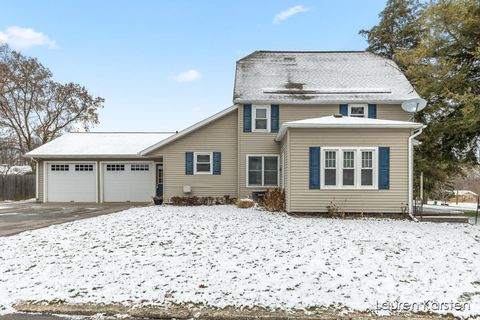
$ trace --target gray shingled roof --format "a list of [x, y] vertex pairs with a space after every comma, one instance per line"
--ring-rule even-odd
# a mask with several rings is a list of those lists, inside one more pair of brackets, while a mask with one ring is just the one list
[[400, 103], [407, 100], [419, 97], [409, 82], [393, 61], [389, 60], [368, 52], [291, 52], [257, 51], [238, 61], [237, 60], [234, 94], [234, 103], [338, 103], [359, 102]]

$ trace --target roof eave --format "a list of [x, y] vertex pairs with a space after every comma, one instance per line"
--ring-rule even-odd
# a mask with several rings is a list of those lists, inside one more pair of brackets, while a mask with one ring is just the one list
[[286, 100], [282, 99], [276, 100], [270, 99], [262, 100], [258, 100], [240, 99], [238, 98], [233, 100], [234, 103], [239, 104], [288, 104], [311, 105], [334, 104], [362, 103], [390, 104], [400, 104], [411, 99], [380, 100], [371, 99], [367, 100], [363, 99], [353, 100], [355, 99], [343, 100], [317, 100], [313, 99], [309, 100], [295, 99]]
[[127, 159], [147, 159], [146, 157], [135, 154], [33, 154], [27, 153], [23, 156], [26, 158], [43, 159], [113, 159], [118, 158]]

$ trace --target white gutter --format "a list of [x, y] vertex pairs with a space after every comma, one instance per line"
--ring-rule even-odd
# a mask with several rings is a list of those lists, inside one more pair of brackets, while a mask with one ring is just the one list
[[413, 142], [414, 138], [421, 134], [423, 130], [426, 126], [424, 125], [421, 127], [411, 135], [410, 136], [408, 140], [408, 209], [410, 217], [415, 221], [419, 221], [413, 216]]

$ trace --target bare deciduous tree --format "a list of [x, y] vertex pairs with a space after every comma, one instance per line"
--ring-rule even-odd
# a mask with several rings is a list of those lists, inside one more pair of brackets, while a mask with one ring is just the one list
[[7, 45], [0, 45], [0, 140], [9, 141], [9, 152], [15, 154], [22, 155], [44, 143], [48, 142], [75, 127], [83, 127], [87, 132], [91, 126], [98, 123], [98, 109], [103, 107], [104, 98], [90, 96], [86, 88], [74, 83], [61, 84], [53, 80], [52, 73], [35, 58], [27, 57], [18, 52], [10, 50]]

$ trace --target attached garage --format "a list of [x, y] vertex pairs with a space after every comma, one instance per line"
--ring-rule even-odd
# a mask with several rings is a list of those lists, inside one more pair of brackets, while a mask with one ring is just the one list
[[152, 201], [152, 197], [156, 195], [161, 196], [162, 190], [160, 180], [164, 170], [159, 170], [163, 161], [162, 156], [150, 157], [142, 156], [141, 152], [147, 148], [172, 136], [172, 133], [107, 133], [90, 133], [68, 133], [26, 154], [26, 156], [37, 162], [36, 170], [37, 200], [44, 202], [77, 202], [81, 203], [122, 202], [128, 202], [147, 203]]
[[113, 162], [111, 163], [102, 163], [102, 182], [101, 184], [103, 188], [102, 192], [103, 202], [150, 202], [155, 194], [155, 170], [153, 162]]
[[46, 174], [45, 189], [46, 201], [51, 202], [97, 202], [97, 194], [98, 190], [97, 185], [97, 167], [96, 163], [78, 162], [48, 162], [45, 164]]

